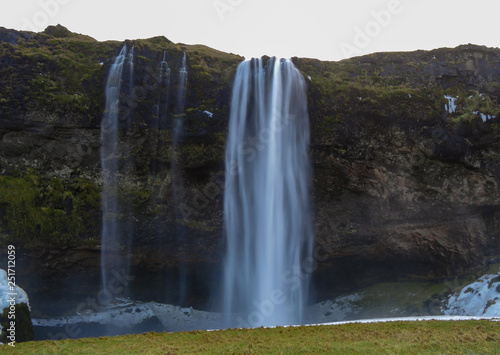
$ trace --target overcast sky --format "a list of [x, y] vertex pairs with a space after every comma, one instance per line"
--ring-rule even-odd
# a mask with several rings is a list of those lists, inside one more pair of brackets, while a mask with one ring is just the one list
[[499, 0], [477, 0], [473, 1], [451, 0], [142, 0], [138, 1], [90, 0], [0, 0], [0, 26], [8, 28], [41, 31], [49, 24], [62, 24], [72, 31], [89, 35], [99, 40], [118, 40], [144, 38], [163, 35], [175, 42], [190, 44], [204, 44], [217, 49], [242, 55], [248, 58], [265, 55], [287, 57], [295, 56], [334, 60], [380, 51], [407, 51], [445, 47], [454, 47], [460, 44], [474, 43], [494, 47], [500, 47], [499, 13], [500, 4]]

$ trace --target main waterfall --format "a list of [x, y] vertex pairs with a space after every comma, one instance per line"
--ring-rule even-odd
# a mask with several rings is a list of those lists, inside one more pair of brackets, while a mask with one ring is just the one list
[[224, 271], [223, 308], [228, 326], [251, 327], [302, 323], [304, 307], [307, 301], [309, 275], [301, 270], [304, 263], [310, 260], [314, 240], [310, 215], [310, 186], [311, 168], [308, 154], [309, 142], [309, 125], [305, 81], [291, 61], [271, 58], [265, 67], [262, 59], [254, 59], [241, 63], [238, 68], [233, 90], [226, 155], [226, 175], [224, 205], [224, 219], [226, 243], [226, 251]]

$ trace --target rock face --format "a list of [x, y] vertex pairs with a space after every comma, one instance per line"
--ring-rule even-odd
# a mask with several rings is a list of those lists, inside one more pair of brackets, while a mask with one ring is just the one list
[[[477, 113], [467, 116], [474, 95], [491, 98], [494, 106], [498, 106], [498, 51], [470, 45], [451, 50], [397, 54], [378, 54], [338, 63], [347, 67], [349, 78], [355, 78], [352, 67], [381, 83], [378, 88], [349, 88], [352, 92], [346, 97], [344, 88], [340, 88], [325, 101], [323, 94], [314, 92], [314, 79], [312, 75], [310, 107], [313, 127], [313, 157], [315, 164], [315, 181], [317, 241], [333, 256], [321, 265], [326, 268], [318, 272], [318, 284], [325, 285], [332, 280], [331, 274], [339, 275], [330, 287], [348, 288], [377, 280], [398, 279], [437, 279], [463, 275], [484, 265], [484, 256], [498, 254], [498, 205], [499, 201], [498, 178], [498, 135], [496, 119], [483, 122]], [[443, 94], [456, 93], [461, 107], [450, 114]], [[394, 90], [390, 82], [403, 82], [404, 90]], [[323, 69], [327, 64], [316, 62], [315, 67]]]
[[[308, 80], [308, 97], [310, 113], [314, 208], [311, 215], [315, 222], [318, 264], [312, 274], [319, 299], [378, 281], [411, 280], [433, 280], [463, 276], [485, 267], [488, 258], [500, 253], [500, 117], [500, 50], [470, 45], [449, 49], [403, 53], [383, 53], [336, 62], [323, 62], [311, 59], [292, 59]], [[110, 64], [124, 43], [102, 42], [53, 27], [40, 34], [0, 29], [0, 189], [22, 193], [0, 195], [1, 243], [14, 242], [23, 250], [19, 282], [30, 294], [33, 305], [44, 304], [43, 312], [57, 312], [46, 305], [47, 294], [55, 304], [71, 297], [97, 296], [99, 283], [100, 197], [100, 122], [103, 113], [105, 80]], [[135, 279], [130, 281], [132, 295], [141, 299], [176, 302], [175, 283], [164, 281], [186, 266], [191, 279], [189, 304], [205, 306], [216, 279], [222, 256], [222, 198], [224, 182], [224, 152], [232, 79], [241, 57], [204, 47], [173, 44], [162, 36], [146, 40], [133, 41], [136, 51], [135, 94], [122, 98], [122, 109], [133, 122], [132, 129], [120, 131], [122, 168], [119, 197], [125, 206], [120, 218], [135, 237], [131, 269]], [[188, 56], [188, 85], [184, 120], [186, 128], [185, 139], [177, 152], [172, 147], [172, 123], [177, 79], [183, 52]], [[156, 74], [165, 49], [171, 73], [169, 118], [155, 129]], [[184, 183], [180, 204], [175, 204], [172, 168], [173, 161], [178, 163]], [[150, 281], [172, 290], [153, 294], [144, 287]], [[456, 98], [456, 107], [453, 111], [445, 94]], [[56, 289], [71, 284], [64, 297]], [[252, 148], [252, 142], [242, 142]]]

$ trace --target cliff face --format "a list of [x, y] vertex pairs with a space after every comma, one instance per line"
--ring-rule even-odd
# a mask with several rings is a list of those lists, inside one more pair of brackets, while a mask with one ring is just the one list
[[[441, 279], [467, 275], [485, 266], [489, 258], [500, 253], [500, 147], [499, 142], [500, 50], [470, 45], [456, 48], [406, 53], [383, 53], [336, 62], [293, 58], [295, 63], [307, 79], [311, 129], [314, 208], [310, 216], [315, 220], [317, 249], [322, 256], [313, 274], [320, 298], [380, 280]], [[22, 250], [19, 282], [38, 302], [48, 295], [57, 301], [56, 285], [74, 285], [73, 280], [86, 280], [68, 289], [69, 295], [84, 297], [98, 289], [101, 211], [100, 128], [103, 110], [105, 81], [111, 62], [124, 43], [99, 42], [57, 26], [38, 34], [0, 29], [0, 210], [2, 243], [16, 243]], [[222, 201], [224, 174], [223, 159], [232, 81], [240, 57], [201, 46], [174, 44], [163, 37], [133, 41], [136, 50], [135, 79], [136, 91], [121, 100], [123, 116], [134, 123], [131, 128], [120, 130], [121, 168], [119, 198], [126, 207], [121, 212], [121, 223], [135, 235], [131, 268], [137, 279], [131, 283], [137, 297], [162, 299], [163, 295], [144, 292], [144, 274], [150, 282], [161, 284], [183, 264], [188, 267], [192, 282], [190, 304], [203, 303], [220, 264], [222, 247]], [[172, 122], [178, 73], [184, 51], [188, 59], [188, 86], [184, 118], [187, 133], [179, 150], [172, 149]], [[165, 49], [171, 73], [168, 118], [163, 122], [155, 122], [158, 84], [155, 78]], [[184, 188], [174, 191], [172, 165], [178, 164]], [[166, 297], [175, 301], [174, 291]]]
[[314, 68], [320, 77], [327, 71], [341, 70], [345, 79], [331, 86], [332, 95], [324, 95], [311, 74], [310, 95], [311, 122], [313, 126], [312, 153], [315, 166], [314, 176], [317, 240], [333, 256], [324, 271], [318, 271], [319, 285], [331, 282], [331, 274], [342, 275], [331, 283], [332, 287], [350, 287], [353, 281], [361, 284], [391, 277], [395, 279], [438, 279], [464, 275], [484, 265], [485, 257], [497, 254], [499, 249], [498, 235], [499, 169], [498, 121], [493, 117], [498, 113], [499, 51], [470, 45], [451, 49], [442, 49], [426, 52], [377, 54], [337, 63], [309, 63], [299, 66], [306, 74]]

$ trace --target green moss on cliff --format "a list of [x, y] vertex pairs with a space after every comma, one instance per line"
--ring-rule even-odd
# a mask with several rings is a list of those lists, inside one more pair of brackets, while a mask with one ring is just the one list
[[[112, 61], [124, 43], [115, 41], [99, 42], [89, 37], [73, 33], [60, 25], [48, 27], [43, 33], [30, 33], [17, 37], [15, 42], [0, 42], [0, 57], [5, 65], [0, 66], [0, 114], [14, 115], [27, 109], [31, 111], [43, 111], [55, 113], [61, 120], [73, 113], [82, 116], [81, 124], [98, 126], [104, 109], [104, 89], [107, 74]], [[165, 50], [172, 75], [171, 84], [175, 84], [175, 73], [185, 52], [187, 56], [189, 88], [186, 105], [194, 107], [204, 106], [212, 112], [222, 109], [225, 113], [227, 109], [218, 97], [220, 89], [230, 85], [237, 65], [244, 58], [222, 52], [200, 45], [192, 45], [175, 44], [162, 36], [125, 42], [128, 46], [134, 45], [138, 67], [144, 70], [135, 80], [143, 86], [151, 86], [151, 78], [156, 78], [158, 66]], [[158, 101], [151, 92], [148, 96], [134, 98], [139, 106], [135, 108], [137, 114], [143, 115], [141, 104], [150, 106]]]
[[360, 65], [354, 60], [349, 60], [338, 62], [322, 62], [312, 59], [298, 59], [296, 64], [307, 79], [310, 116], [312, 124], [312, 138], [313, 142], [336, 132], [355, 116], [373, 117], [382, 120], [391, 120], [396, 123], [409, 119], [416, 120], [434, 120], [441, 115], [443, 107], [441, 89], [436, 84], [421, 86], [412, 85], [405, 74], [400, 72], [392, 73], [384, 69], [382, 60], [372, 67]]
[[224, 146], [217, 144], [213, 145], [195, 144], [190, 144], [182, 147], [180, 154], [180, 160], [185, 168], [193, 168], [206, 166], [212, 164], [216, 164], [221, 161], [222, 161], [224, 152]]
[[0, 225], [7, 238], [2, 242], [20, 241], [28, 245], [35, 245], [41, 243], [67, 243], [84, 239], [96, 239], [99, 222], [100, 201], [100, 192], [98, 187], [90, 181], [83, 179], [75, 179], [67, 183], [60, 179], [54, 178], [50, 179], [42, 177], [32, 171], [6, 176], [0, 176]]
[[477, 91], [469, 91], [467, 92], [463, 91], [456, 94], [457, 101], [455, 103], [457, 107], [455, 112], [451, 115], [451, 123], [456, 124], [460, 122], [460, 121], [469, 123], [475, 121], [479, 122], [482, 121], [481, 116], [488, 117], [497, 117], [500, 113], [500, 107], [498, 103], [493, 101], [490, 97], [480, 93]]
[[[103, 100], [102, 91], [98, 89], [102, 84], [105, 74], [102, 70], [101, 61], [108, 56], [114, 46], [109, 43], [98, 44], [85, 38], [66, 37], [55, 39], [50, 35], [45, 33], [40, 33], [27, 40], [21, 39], [15, 44], [3, 43], [0, 49], [0, 57], [7, 59], [13, 66], [6, 66], [1, 69], [2, 75], [1, 83], [6, 89], [7, 97], [11, 102], [11, 108], [27, 106], [32, 109], [42, 109], [62, 115], [72, 112], [100, 115]], [[31, 98], [26, 103], [23, 98]]]
[[127, 206], [131, 209], [135, 209], [139, 213], [144, 213], [146, 208], [147, 209], [152, 197], [152, 191], [144, 187], [127, 185], [121, 187], [118, 193], [119, 203], [123, 206]]

